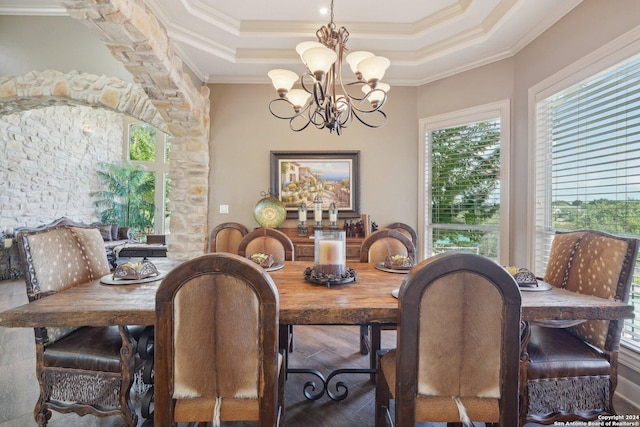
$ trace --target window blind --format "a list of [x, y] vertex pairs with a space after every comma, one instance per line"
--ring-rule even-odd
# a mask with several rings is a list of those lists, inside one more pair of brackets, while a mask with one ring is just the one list
[[428, 196], [430, 207], [427, 223], [427, 252], [431, 254], [452, 250], [473, 252], [498, 260], [500, 213], [500, 148], [501, 134], [500, 119], [492, 119], [432, 130], [427, 133], [426, 144], [428, 153], [426, 169]]
[[[536, 110], [537, 145], [536, 173], [536, 273], [544, 272], [552, 238], [556, 230], [595, 229], [623, 236], [640, 237], [640, 56], [635, 56], [537, 103]], [[637, 263], [630, 298], [635, 307], [636, 318], [625, 322], [623, 341], [640, 350], [640, 261]]]

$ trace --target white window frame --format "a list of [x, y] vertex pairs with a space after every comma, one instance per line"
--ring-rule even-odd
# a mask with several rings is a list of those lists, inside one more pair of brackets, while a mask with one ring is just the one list
[[[553, 232], [549, 230], [538, 230], [536, 224], [536, 207], [549, 201], [537, 200], [536, 193], [536, 187], [540, 179], [544, 180], [547, 177], [538, 177], [536, 168], [537, 154], [537, 103], [604, 70], [640, 53], [640, 28], [636, 28], [605, 45], [535, 85], [528, 90], [529, 158], [529, 192], [530, 196], [528, 224], [528, 253], [529, 265], [536, 266], [536, 244], [541, 244], [536, 240], [536, 236], [540, 236], [542, 240], [546, 239], [551, 240]], [[640, 373], [640, 353], [626, 346], [623, 339], [621, 342], [620, 361]]]
[[419, 181], [418, 186], [419, 190], [418, 199], [418, 233], [422, 244], [417, 248], [419, 259], [424, 259], [426, 253], [427, 241], [426, 233], [430, 215], [429, 180], [426, 169], [426, 159], [430, 157], [429, 147], [426, 141], [427, 134], [432, 130], [462, 125], [485, 120], [500, 119], [501, 132], [500, 187], [500, 213], [498, 261], [504, 265], [508, 265], [509, 249], [508, 227], [510, 211], [509, 207], [510, 169], [510, 120], [510, 99], [424, 118], [419, 120], [419, 152], [418, 159]]
[[166, 156], [165, 151], [168, 135], [160, 130], [156, 128], [155, 153], [155, 162], [136, 161], [130, 159], [129, 132], [130, 126], [134, 124], [147, 124], [147, 123], [126, 116], [125, 121], [123, 143], [123, 157], [125, 162], [129, 162], [134, 165], [138, 164], [144, 166], [147, 171], [153, 173], [155, 177], [154, 200], [154, 205], [160, 210], [154, 214], [154, 233], [159, 234], [165, 234], [165, 220], [164, 216], [165, 198], [166, 191], [165, 184], [165, 178], [169, 173], [169, 161], [164, 159]]

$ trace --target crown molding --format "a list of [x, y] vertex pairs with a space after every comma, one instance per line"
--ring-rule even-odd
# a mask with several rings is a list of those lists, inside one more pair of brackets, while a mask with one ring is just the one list
[[69, 16], [65, 7], [59, 6], [60, 7], [53, 6], [49, 7], [35, 6], [0, 6], [0, 15], [13, 15], [17, 16], [21, 15], [36, 16]]

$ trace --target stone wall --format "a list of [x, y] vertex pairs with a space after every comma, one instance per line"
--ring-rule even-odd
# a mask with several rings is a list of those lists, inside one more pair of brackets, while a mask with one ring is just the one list
[[61, 0], [70, 16], [80, 21], [100, 38], [111, 52], [133, 76], [135, 85], [119, 82], [112, 78], [87, 75], [33, 72], [18, 78], [0, 75], [0, 117], [47, 105], [65, 103], [92, 106], [120, 112], [154, 125], [172, 136], [170, 163], [171, 196], [169, 206], [171, 213], [171, 233], [167, 239], [169, 257], [183, 259], [199, 255], [206, 251], [207, 237], [209, 154], [209, 89], [205, 86], [196, 89], [179, 58], [165, 29], [141, 0]]
[[2, 185], [0, 191], [0, 229], [13, 229], [20, 226], [35, 226], [50, 222], [58, 217], [66, 216], [78, 221], [93, 222], [99, 218], [90, 193], [100, 188], [95, 166], [99, 161], [118, 162], [122, 160], [123, 115], [112, 111], [81, 106], [53, 106], [0, 116], [0, 181]]

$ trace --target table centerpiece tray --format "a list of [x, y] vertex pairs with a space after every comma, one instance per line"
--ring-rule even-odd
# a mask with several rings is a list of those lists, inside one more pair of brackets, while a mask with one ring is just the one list
[[348, 284], [356, 281], [357, 273], [354, 269], [347, 267], [344, 273], [338, 276], [331, 274], [318, 273], [314, 267], [307, 267], [304, 272], [304, 276], [305, 280], [313, 284], [323, 285], [328, 287]]

